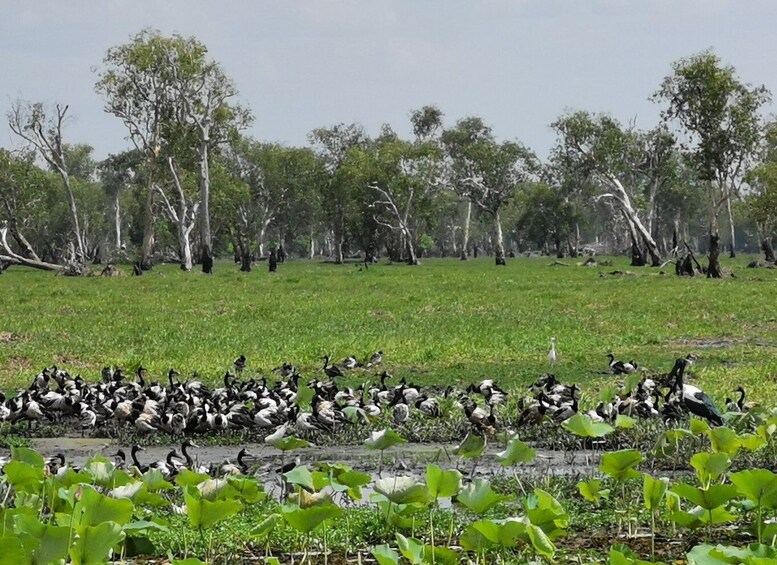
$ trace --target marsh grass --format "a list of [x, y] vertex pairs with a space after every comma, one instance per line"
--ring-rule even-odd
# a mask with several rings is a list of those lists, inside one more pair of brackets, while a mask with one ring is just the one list
[[[750, 258], [740, 258], [730, 265], [738, 277], [713, 280], [674, 277], [669, 264], [665, 276], [650, 268], [630, 269], [625, 259], [615, 258], [613, 267], [595, 268], [552, 266], [549, 258], [516, 259], [497, 269], [488, 258], [475, 260], [426, 260], [420, 267], [380, 264], [365, 269], [352, 263], [340, 266], [320, 262], [289, 261], [272, 275], [261, 264], [251, 273], [240, 273], [231, 262], [217, 263], [215, 276], [181, 272], [175, 265], [159, 266], [141, 277], [69, 278], [14, 267], [0, 278], [0, 388], [25, 387], [35, 372], [52, 363], [94, 380], [106, 364], [132, 370], [142, 363], [159, 381], [171, 366], [215, 384], [241, 352], [248, 357], [249, 373], [266, 372], [285, 361], [294, 362], [306, 376], [321, 375], [319, 357], [330, 353], [336, 361], [352, 354], [365, 360], [373, 350], [385, 351], [383, 368], [423, 385], [460, 384], [487, 377], [511, 387], [531, 382], [549, 368], [547, 357], [550, 336], [556, 336], [559, 360], [554, 370], [563, 381], [594, 388], [610, 381], [605, 354], [611, 351], [620, 359], [634, 359], [648, 370], [667, 371], [675, 357], [693, 352], [701, 356], [690, 376], [722, 399], [739, 383], [751, 390], [754, 401], [777, 400], [777, 315], [773, 295], [777, 271], [744, 269]], [[352, 372], [352, 383], [374, 379], [372, 370]], [[633, 271], [634, 276], [599, 276], [616, 269]]]

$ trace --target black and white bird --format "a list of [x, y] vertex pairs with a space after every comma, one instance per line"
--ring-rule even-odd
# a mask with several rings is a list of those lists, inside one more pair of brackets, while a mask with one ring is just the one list
[[609, 366], [613, 374], [631, 374], [635, 372], [638, 368], [637, 364], [633, 360], [628, 362], [624, 362], [615, 360], [614, 354], [610, 353], [607, 355], [610, 361]]
[[238, 374], [242, 373], [242, 372], [246, 367], [246, 357], [242, 353], [239, 357], [234, 360], [233, 365]]
[[383, 354], [382, 349], [373, 353], [368, 361], [364, 367], [369, 368], [381, 364], [383, 360]]
[[756, 406], [754, 403], [750, 402], [745, 403], [746, 393], [743, 387], [740, 385], [733, 391], [741, 396], [736, 400], [726, 399], [726, 407], [728, 412], [746, 413]]
[[341, 361], [340, 366], [345, 369], [352, 370], [356, 368], [362, 366], [354, 356], [349, 356]]
[[323, 371], [331, 381], [332, 380], [338, 377], [342, 377], [344, 376], [342, 372], [338, 366], [329, 364], [330, 356], [326, 354], [322, 359], [324, 360]]
[[676, 375], [677, 375], [674, 387], [675, 394], [681, 398], [685, 408], [693, 414], [707, 420], [716, 425], [724, 425], [723, 417], [709, 396], [696, 386], [686, 384], [683, 382], [685, 369], [689, 363], [688, 359], [684, 358], [676, 359], [675, 367], [677, 368]]

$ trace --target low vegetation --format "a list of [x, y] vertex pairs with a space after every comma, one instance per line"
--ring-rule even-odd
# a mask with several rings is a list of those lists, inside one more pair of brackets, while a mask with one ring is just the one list
[[421, 271], [386, 264], [342, 266], [303, 261], [286, 262], [272, 277], [265, 271], [239, 273], [232, 264], [217, 264], [213, 277], [187, 276], [174, 266], [156, 268], [146, 276], [75, 279], [15, 268], [2, 275], [3, 315], [0, 324], [0, 389], [24, 388], [42, 367], [55, 364], [95, 381], [104, 366], [119, 366], [129, 372], [143, 364], [154, 379], [161, 379], [174, 367], [186, 377], [195, 370], [206, 383], [218, 383], [237, 355], [245, 353], [252, 371], [266, 373], [284, 362], [293, 362], [305, 376], [320, 375], [321, 357], [328, 353], [337, 361], [352, 354], [364, 361], [375, 350], [385, 351], [384, 366], [398, 378], [405, 376], [423, 384], [465, 384], [489, 376], [507, 388], [529, 383], [548, 368], [549, 337], [556, 336], [559, 355], [554, 371], [564, 381], [589, 388], [609, 382], [607, 356], [610, 351], [624, 359], [635, 359], [645, 369], [667, 371], [676, 357], [691, 353], [701, 356], [694, 371], [703, 388], [722, 399], [740, 383], [763, 399], [777, 399], [777, 386], [766, 377], [776, 372], [774, 329], [776, 323], [767, 286], [775, 278], [773, 270], [746, 270], [747, 257], [723, 264], [736, 269], [737, 277], [714, 282], [631, 268], [635, 275], [600, 276], [600, 272], [629, 271], [623, 258], [606, 267], [549, 266], [552, 260], [541, 258], [511, 261], [506, 269], [494, 271], [488, 260], [428, 260]]

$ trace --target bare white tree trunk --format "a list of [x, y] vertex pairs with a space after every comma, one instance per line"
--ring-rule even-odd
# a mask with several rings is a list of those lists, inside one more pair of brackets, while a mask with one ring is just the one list
[[731, 246], [730, 253], [730, 257], [733, 258], [736, 256], [736, 248], [735, 225], [732, 211], [731, 202], [731, 191], [727, 191], [725, 199], [727, 213], [729, 222], [730, 234], [730, 240]]
[[494, 212], [495, 236], [496, 239], [495, 244], [495, 261], [496, 265], [505, 265], [506, 263], [505, 256], [504, 241], [499, 211], [498, 209]]
[[0, 260], [14, 264], [23, 265], [43, 270], [52, 270], [61, 271], [65, 269], [64, 265], [53, 264], [19, 255], [13, 251], [7, 241], [7, 235], [8, 229], [5, 225], [0, 228], [0, 243], [5, 253], [0, 255]]
[[210, 124], [210, 120], [206, 118], [200, 127], [200, 142], [199, 147], [200, 169], [200, 235], [202, 270], [205, 274], [211, 274], [213, 270], [212, 240], [210, 223], [209, 200], [210, 185], [209, 168]]
[[115, 248], [117, 254], [122, 251], [121, 232], [120, 200], [120, 194], [118, 190], [114, 197], [114, 210], [115, 214], [114, 218], [115, 222]]
[[468, 200], [467, 206], [463, 229], [463, 237], [460, 257], [462, 261], [467, 259], [469, 242], [470, 230], [470, 226], [472, 211], [472, 202]]
[[400, 239], [401, 245], [407, 253], [406, 262], [410, 265], [418, 265], [419, 263], [413, 241], [413, 235], [409, 225], [410, 209], [411, 209], [414, 193], [411, 189], [403, 212], [400, 212], [393, 196], [389, 191], [376, 185], [370, 187], [379, 192], [382, 198], [374, 203], [383, 207], [393, 215], [396, 221], [396, 225], [384, 221], [376, 216], [373, 217], [377, 223], [400, 233]]
[[149, 184], [147, 194], [145, 212], [143, 241], [142, 241], [140, 262], [143, 269], [150, 269], [152, 265], [152, 259], [155, 236], [154, 230], [155, 228], [155, 211], [154, 211], [156, 199], [155, 197], [156, 191], [153, 184], [152, 176], [149, 174]]
[[56, 116], [50, 120], [46, 118], [42, 104], [29, 104], [24, 107], [18, 101], [12, 107], [9, 117], [9, 126], [14, 133], [32, 145], [46, 162], [50, 166], [59, 174], [65, 189], [70, 214], [71, 228], [75, 242], [76, 256], [74, 262], [82, 266], [86, 261], [87, 255], [79, 220], [77, 206], [71, 184], [63, 146], [62, 128], [69, 106], [56, 105]]
[[451, 243], [452, 255], [455, 256], [458, 254], [458, 250], [456, 238], [456, 233], [459, 228], [460, 227], [454, 224], [451, 224], [450, 228], [451, 230]]
[[660, 255], [658, 248], [652, 236], [642, 223], [636, 211], [633, 207], [626, 191], [622, 184], [617, 178], [612, 175], [606, 175], [605, 178], [610, 187], [614, 189], [615, 193], [606, 193], [598, 196], [597, 199], [604, 198], [612, 198], [619, 204], [624, 214], [632, 223], [642, 239], [648, 248], [653, 267], [661, 265]]
[[174, 207], [161, 187], [155, 184], [155, 191], [161, 196], [167, 215], [176, 227], [176, 234], [178, 239], [181, 269], [185, 271], [191, 271], [193, 265], [191, 239], [191, 233], [196, 223], [197, 215], [200, 203], [195, 201], [190, 208], [172, 158], [168, 158], [168, 163], [177, 193], [178, 201], [178, 208]]
[[315, 239], [313, 231], [311, 231], [310, 236], [310, 240], [309, 257], [312, 261], [315, 257]]

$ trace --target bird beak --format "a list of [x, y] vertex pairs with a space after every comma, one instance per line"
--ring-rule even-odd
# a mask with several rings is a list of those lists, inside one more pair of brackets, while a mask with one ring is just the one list
[[198, 448], [201, 447], [192, 441], [191, 443], [190, 441], [190, 446], [196, 448]]

